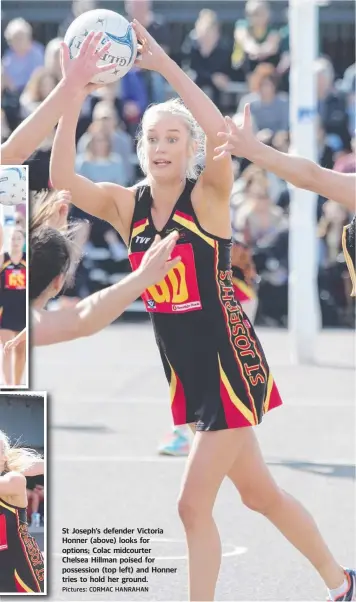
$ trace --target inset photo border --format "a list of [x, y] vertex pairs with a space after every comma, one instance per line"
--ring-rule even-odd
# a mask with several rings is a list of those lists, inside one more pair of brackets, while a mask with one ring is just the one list
[[0, 600], [2, 595], [47, 595], [47, 539], [48, 509], [47, 464], [47, 392], [0, 392]]
[[28, 389], [30, 369], [29, 364], [29, 338], [28, 334], [29, 316], [28, 258], [29, 222], [29, 173], [28, 166], [16, 165], [0, 166], [0, 390]]

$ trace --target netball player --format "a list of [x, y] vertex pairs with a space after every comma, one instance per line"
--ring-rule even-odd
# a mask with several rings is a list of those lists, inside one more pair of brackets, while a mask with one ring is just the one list
[[[356, 201], [356, 173], [341, 173], [321, 167], [308, 159], [283, 153], [258, 141], [253, 132], [250, 110], [250, 104], [245, 105], [243, 124], [239, 127], [227, 116], [225, 130], [219, 133], [220, 140], [225, 141], [215, 148], [216, 161], [225, 160], [227, 155], [243, 156], [260, 167], [273, 173], [297, 187], [312, 191], [320, 195], [338, 202], [351, 212], [355, 213]], [[355, 238], [356, 218], [354, 217], [350, 225], [345, 227], [342, 240], [343, 248], [353, 287], [353, 297], [356, 293], [355, 256]]]
[[[282, 403], [255, 332], [234, 296], [230, 262], [231, 240], [229, 201], [233, 180], [231, 157], [226, 155], [218, 164], [214, 159], [214, 150], [218, 143], [218, 132], [226, 130], [224, 118], [210, 100], [168, 56], [141, 25], [133, 21], [140, 43], [140, 66], [161, 73], [182, 99], [187, 108], [175, 100], [151, 107], [144, 114], [138, 149], [139, 160], [148, 178], [140, 185], [128, 189], [109, 183], [95, 184], [75, 173], [75, 133], [81, 105], [78, 98], [67, 107], [56, 132], [51, 161], [51, 179], [56, 188], [71, 190], [73, 203], [85, 211], [111, 223], [127, 243], [132, 267], [138, 269], [143, 255], [158, 232], [163, 237], [174, 229], [179, 229], [179, 239], [172, 256], [179, 252], [181, 260], [159, 286], [148, 288], [143, 297], [152, 319], [165, 373], [170, 385], [173, 418], [176, 425], [192, 423], [196, 431], [183, 480], [178, 509], [187, 537], [189, 562], [190, 600], [213, 600], [221, 559], [221, 543], [212, 512], [217, 493], [225, 476], [231, 478], [246, 505], [264, 514], [312, 563], [330, 589], [348, 588], [352, 578], [333, 558], [310, 515], [296, 500], [278, 487], [263, 460], [252, 427], [261, 422], [263, 414]], [[201, 149], [198, 122], [205, 134], [205, 168], [196, 181], [196, 169]]]
[[42, 555], [36, 541], [28, 532], [27, 517], [27, 505], [26, 482], [25, 474], [31, 474], [31, 467], [37, 464], [36, 474], [38, 474], [38, 464], [42, 464], [39, 455], [32, 450], [11, 447], [8, 437], [0, 430], [0, 568], [0, 593], [36, 593], [44, 591], [44, 567]]
[[[12, 231], [10, 243], [10, 252], [1, 254], [0, 255], [0, 339], [3, 346], [11, 339], [24, 329], [26, 325], [26, 256], [23, 250], [25, 238], [24, 232], [20, 228], [16, 228]], [[14, 352], [14, 358], [8, 353], [2, 353], [2, 370], [5, 384], [10, 386], [13, 385], [20, 385], [23, 372], [26, 360], [26, 345], [18, 345]]]
[[69, 62], [69, 48], [63, 41], [61, 45], [61, 59], [65, 61], [66, 69], [63, 74], [63, 78], [40, 106], [25, 120], [15, 130], [1, 147], [1, 165], [19, 165], [26, 161], [42, 142], [54, 129], [69, 99], [73, 98], [82, 88], [88, 84], [96, 74], [114, 69], [112, 65], [97, 66], [97, 62], [110, 49], [110, 42], [100, 48], [100, 41], [103, 36], [102, 32], [90, 32], [83, 44], [77, 57]]
[[[241, 240], [235, 235], [232, 242], [231, 257], [232, 281], [234, 290], [235, 298], [240, 302], [244, 312], [247, 316], [253, 325], [258, 304], [256, 288], [256, 283], [257, 275], [249, 246]], [[174, 426], [160, 445], [157, 452], [162, 455], [179, 457], [188, 455], [190, 450], [191, 442], [191, 428], [185, 426]]]

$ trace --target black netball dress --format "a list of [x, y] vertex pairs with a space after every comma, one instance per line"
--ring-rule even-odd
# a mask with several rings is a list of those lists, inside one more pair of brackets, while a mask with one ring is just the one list
[[12, 261], [8, 253], [5, 253], [3, 263], [0, 269], [0, 328], [11, 330], [15, 332], [19, 332], [25, 328], [26, 324], [26, 257], [24, 253], [20, 262], [16, 264]]
[[342, 245], [345, 258], [346, 262], [349, 272], [352, 284], [352, 291], [351, 295], [356, 297], [356, 284], [355, 261], [355, 256], [356, 250], [355, 246], [356, 224], [356, 216], [354, 216], [350, 224], [344, 227], [343, 232], [342, 241]]
[[42, 554], [35, 539], [29, 534], [27, 522], [26, 509], [14, 506], [0, 499], [0, 593], [35, 593], [44, 591], [44, 566]]
[[[261, 422], [264, 413], [282, 403], [262, 349], [253, 328], [235, 297], [232, 279], [231, 262], [231, 241], [211, 235], [201, 228], [192, 206], [191, 195], [195, 183], [188, 181], [170, 216], [160, 236], [165, 236], [173, 230], [179, 230], [179, 240], [171, 256], [181, 256], [181, 261], [169, 273], [161, 283], [146, 290], [142, 298], [151, 317], [166, 376], [170, 385], [172, 414], [175, 424], [195, 423], [197, 430], [218, 430], [255, 425]], [[133, 269], [137, 269], [141, 262], [144, 252], [150, 247], [157, 232], [154, 226], [151, 215], [152, 199], [148, 185], [137, 188], [135, 206], [130, 235], [129, 256]]]

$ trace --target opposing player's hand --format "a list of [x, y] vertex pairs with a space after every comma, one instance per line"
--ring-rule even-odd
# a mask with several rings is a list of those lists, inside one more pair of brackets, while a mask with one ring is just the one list
[[178, 232], [173, 232], [163, 240], [157, 235], [151, 247], [145, 254], [138, 270], [143, 279], [145, 289], [146, 288], [162, 281], [166, 275], [174, 266], [178, 264], [181, 259], [179, 256], [171, 260], [171, 254], [175, 246], [179, 236]]
[[214, 160], [219, 160], [228, 155], [235, 155], [239, 157], [246, 157], [248, 158], [250, 150], [256, 145], [257, 141], [254, 135], [250, 110], [250, 105], [246, 103], [244, 110], [243, 124], [239, 128], [229, 116], [225, 118], [227, 128], [227, 132], [219, 132], [218, 135], [223, 141], [222, 145], [215, 148], [215, 153]]
[[101, 38], [105, 35], [103, 32], [95, 32], [91, 31], [86, 37], [76, 58], [71, 59], [68, 45], [64, 42], [61, 43], [61, 66], [63, 77], [73, 85], [73, 88], [80, 89], [84, 89], [91, 81], [95, 75], [114, 69], [114, 65], [108, 65], [98, 66], [98, 62], [105, 54], [109, 49], [112, 43], [108, 42], [103, 46], [100, 45]]
[[141, 68], [159, 72], [162, 65], [162, 60], [167, 59], [168, 56], [161, 46], [160, 46], [148, 32], [137, 20], [133, 20], [132, 25], [136, 34], [138, 42], [138, 52], [135, 64]]

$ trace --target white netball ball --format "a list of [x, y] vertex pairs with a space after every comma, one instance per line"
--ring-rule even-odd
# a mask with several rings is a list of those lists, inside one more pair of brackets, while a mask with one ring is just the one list
[[100, 43], [102, 46], [110, 41], [111, 45], [109, 50], [98, 63], [100, 65], [113, 65], [113, 69], [97, 75], [93, 78], [92, 83], [99, 83], [108, 84], [116, 81], [124, 76], [131, 68], [136, 58], [137, 52], [137, 40], [135, 32], [131, 24], [121, 15], [113, 11], [104, 9], [97, 9], [84, 13], [74, 20], [66, 32], [64, 40], [69, 48], [71, 58], [75, 58], [79, 52], [85, 38], [91, 31], [101, 31], [104, 35]]

